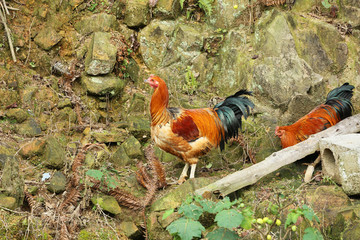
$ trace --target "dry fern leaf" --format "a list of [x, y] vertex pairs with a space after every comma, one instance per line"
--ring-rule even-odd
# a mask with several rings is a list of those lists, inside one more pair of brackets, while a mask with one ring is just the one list
[[118, 188], [108, 191], [109, 194], [114, 197], [118, 202], [120, 204], [129, 208], [134, 209], [139, 209], [143, 208], [143, 206], [141, 202], [138, 198], [127, 192]]
[[38, 206], [38, 204], [34, 197], [27, 191], [25, 190], [24, 192], [25, 198], [29, 205], [31, 210], [34, 211]]

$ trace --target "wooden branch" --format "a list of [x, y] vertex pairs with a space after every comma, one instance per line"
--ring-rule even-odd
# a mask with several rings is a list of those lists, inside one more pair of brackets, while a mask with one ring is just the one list
[[316, 134], [312, 135], [306, 140], [293, 146], [286, 148], [272, 154], [260, 162], [245, 169], [238, 171], [223, 178], [203, 188], [196, 190], [195, 193], [201, 195], [206, 192], [213, 192], [220, 193], [220, 195], [224, 196], [244, 187], [255, 183], [260, 179], [284, 166], [303, 158], [319, 150], [319, 141], [324, 138], [332, 136], [360, 132], [360, 113], [351, 117], [346, 118], [334, 126]]
[[[13, 61], [15, 62], [17, 61], [16, 58], [10, 33], [10, 31], [6, 23], [7, 20], [6, 19], [5, 12], [4, 14], [0, 8], [0, 17], [3, 23], [8, 40], [9, 44], [9, 46]], [[0, 3], [1, 7], [4, 8], [4, 9], [7, 14], [11, 14], [8, 11], [5, 1], [6, 0], [3, 0], [4, 4]]]

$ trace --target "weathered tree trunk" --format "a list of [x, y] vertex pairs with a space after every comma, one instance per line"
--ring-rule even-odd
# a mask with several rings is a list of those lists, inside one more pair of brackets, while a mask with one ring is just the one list
[[268, 174], [273, 172], [282, 167], [305, 157], [319, 150], [319, 141], [323, 138], [338, 135], [360, 132], [360, 113], [351, 117], [345, 119], [334, 126], [316, 134], [310, 136], [307, 140], [290, 147], [281, 150], [272, 154], [261, 162], [260, 162], [245, 169], [238, 171], [223, 178], [203, 188], [196, 190], [195, 193], [201, 195], [206, 192], [218, 192], [223, 196], [249, 185], [256, 183], [260, 179]]

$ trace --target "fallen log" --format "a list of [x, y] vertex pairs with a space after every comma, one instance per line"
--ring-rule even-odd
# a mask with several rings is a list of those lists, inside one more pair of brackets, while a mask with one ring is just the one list
[[256, 183], [258, 180], [284, 166], [301, 159], [319, 150], [319, 141], [324, 138], [332, 136], [360, 132], [360, 114], [358, 114], [347, 118], [335, 125], [319, 133], [312, 135], [306, 140], [293, 146], [281, 150], [272, 154], [260, 162], [245, 169], [238, 171], [227, 176], [203, 188], [196, 190], [195, 193], [201, 195], [207, 192], [215, 192], [220, 194], [220, 196], [225, 196], [246, 186]]

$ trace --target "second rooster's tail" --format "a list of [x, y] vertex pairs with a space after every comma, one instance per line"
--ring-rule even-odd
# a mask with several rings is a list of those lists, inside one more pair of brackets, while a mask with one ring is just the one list
[[352, 115], [353, 107], [351, 100], [353, 93], [354, 86], [350, 85], [348, 84], [350, 83], [344, 83], [343, 85], [339, 87], [334, 89], [328, 93], [325, 105], [329, 105], [333, 107], [337, 115], [340, 119], [338, 120], [341, 120], [348, 117]]

